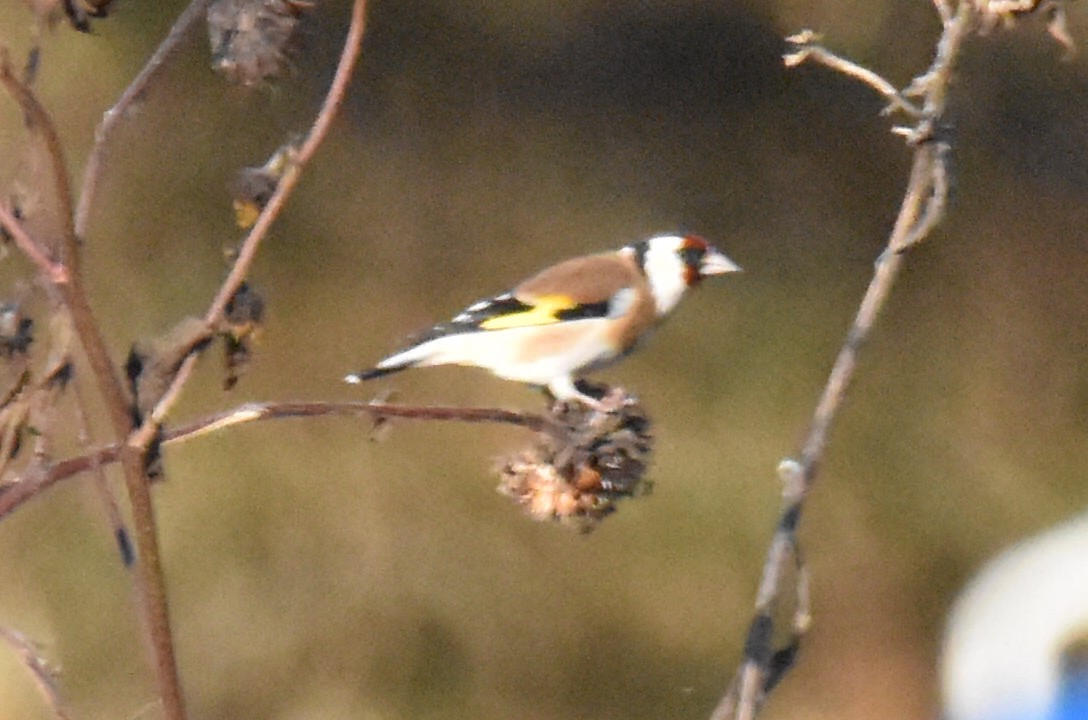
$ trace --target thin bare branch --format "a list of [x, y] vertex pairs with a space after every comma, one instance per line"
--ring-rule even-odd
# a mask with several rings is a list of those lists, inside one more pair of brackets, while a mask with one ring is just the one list
[[68, 720], [70, 717], [62, 701], [59, 690], [56, 684], [53, 670], [49, 666], [48, 662], [43, 658], [33, 642], [17, 631], [9, 628], [0, 627], [0, 639], [7, 643], [15, 652], [34, 679], [36, 684], [50, 706], [54, 716], [58, 720]]
[[74, 234], [80, 238], [84, 238], [102, 170], [109, 157], [110, 144], [113, 132], [135, 102], [144, 96], [166, 62], [177, 50], [192, 27], [203, 19], [211, 0], [194, 0], [177, 19], [167, 35], [140, 72], [116, 102], [104, 115], [95, 132], [95, 140], [84, 169], [74, 221]]
[[69, 279], [69, 273], [66, 266], [53, 260], [44, 247], [30, 236], [14, 214], [4, 204], [0, 202], [0, 224], [11, 237], [17, 247], [37, 268], [51, 283], [56, 284], [66, 283]]
[[895, 253], [901, 253], [925, 239], [944, 217], [950, 190], [947, 157], [951, 148], [945, 141], [934, 141], [933, 147], [929, 149], [932, 153], [928, 193], [921, 216], [892, 249]]
[[105, 511], [106, 517], [118, 548], [123, 564], [127, 567], [131, 567], [135, 561], [131, 540], [131, 534], [127, 528], [125, 522], [102, 464], [96, 462], [97, 453], [89, 452], [94, 442], [92, 435], [84, 398], [79, 377], [74, 377], [71, 382], [75, 402], [79, 444], [91, 459], [90, 469], [96, 492]]
[[246, 278], [261, 243], [297, 184], [303, 168], [312, 158], [327, 136], [343, 102], [361, 51], [362, 38], [365, 30], [366, 0], [355, 0], [351, 23], [335, 75], [324, 101], [307, 136], [298, 149], [276, 188], [239, 250], [232, 269], [206, 313], [206, 320], [213, 324], [218, 322], [228, 304]]
[[[925, 238], [944, 216], [949, 189], [947, 157], [951, 147], [940, 135], [953, 65], [975, 20], [971, 0], [961, 0], [954, 15], [938, 0], [935, 4], [942, 18], [942, 31], [931, 67], [911, 84], [910, 92], [924, 99], [916, 124], [905, 133], [914, 152], [911, 171], [897, 219], [854, 320], [832, 368], [798, 458], [784, 460], [778, 469], [785, 486], [781, 515], [765, 561], [743, 661], [735, 679], [712, 716], [713, 720], [732, 718], [750, 720], [757, 715], [767, 693], [787, 667], [771, 668], [775, 654], [771, 650], [774, 610], [781, 597], [787, 563], [792, 556], [799, 567], [795, 584], [797, 608], [792, 622], [795, 645], [809, 624], [807, 572], [800, 560], [796, 536], [805, 501], [815, 481], [835, 419], [854, 376], [860, 352], [888, 298], [908, 248]], [[814, 37], [807, 32], [790, 39], [804, 46], [785, 60], [791, 66], [812, 58], [865, 82], [892, 100], [903, 96], [878, 75], [813, 45]]]
[[[366, 19], [366, 0], [354, 0], [351, 23], [335, 75], [324, 101], [306, 138], [300, 145], [292, 160], [241, 246], [231, 270], [206, 312], [205, 319], [210, 326], [218, 326], [227, 305], [245, 280], [262, 242], [299, 181], [303, 168], [312, 158], [326, 137], [343, 102], [361, 51]], [[129, 442], [145, 447], [150, 441], [179, 396], [195, 367], [198, 357], [192, 354], [181, 364], [170, 386]]]
[[791, 45], [791, 51], [784, 55], [784, 62], [787, 67], [795, 67], [805, 62], [816, 62], [855, 79], [870, 87], [886, 99], [889, 105], [888, 111], [900, 110], [914, 118], [922, 117], [922, 110], [909, 101], [892, 83], [873, 71], [844, 58], [819, 45], [820, 36], [810, 30], [804, 30], [787, 38], [787, 42]]
[[453, 421], [473, 423], [504, 423], [541, 431], [551, 428], [552, 424], [544, 416], [502, 409], [446, 406], [410, 406], [372, 402], [270, 402], [266, 403], [248, 403], [238, 408], [211, 416], [172, 430], [167, 434], [166, 443], [182, 442], [229, 427], [255, 421], [323, 416], [367, 417], [374, 421], [391, 418], [418, 420]]
[[[45, 141], [51, 163], [55, 195], [59, 199], [62, 231], [60, 258], [67, 271], [64, 282], [56, 284], [71, 315], [74, 327], [106, 406], [114, 434], [118, 439], [128, 437], [133, 427], [124, 389], [87, 298], [80, 269], [81, 249], [76, 230], [71, 192], [62, 145], [47, 112], [37, 101], [32, 92], [15, 77], [5, 59], [0, 68], [0, 80], [25, 111], [28, 123]], [[131, 507], [139, 562], [134, 578], [142, 620], [151, 650], [165, 715], [170, 720], [185, 720], [185, 711], [175, 657], [153, 505], [144, 461], [146, 447], [129, 446], [121, 450], [120, 457]], [[123, 110], [143, 91], [163, 59], [177, 42], [177, 36], [170, 36], [139, 78], [115, 106], [117, 113], [103, 120], [105, 131], [98, 141], [85, 178], [87, 185], [81, 196], [85, 214], [91, 206], [94, 188], [109, 131]], [[203, 0], [198, 0], [186, 11], [184, 27], [190, 25], [199, 18]]]
[[61, 253], [60, 262], [68, 267], [68, 272], [74, 274], [78, 272], [78, 247], [72, 222], [72, 195], [61, 141], [49, 114], [39, 102], [30, 87], [24, 84], [14, 73], [7, 52], [3, 50], [0, 54], [0, 82], [24, 112], [28, 128], [33, 132], [40, 134], [48, 153], [51, 178], [56, 197], [60, 204], [58, 212], [61, 223], [61, 246], [53, 251]]
[[[555, 431], [555, 425], [545, 416], [495, 408], [439, 406], [410, 406], [377, 402], [268, 402], [246, 404], [234, 409], [212, 415], [166, 432], [163, 441], [166, 446], [187, 441], [221, 430], [251, 422], [322, 416], [364, 418], [371, 422], [392, 418], [419, 420], [509, 424], [535, 431]], [[32, 469], [29, 473], [0, 486], [0, 520], [25, 503], [56, 483], [84, 472], [119, 461], [122, 444], [115, 444], [55, 463], [45, 468]]]

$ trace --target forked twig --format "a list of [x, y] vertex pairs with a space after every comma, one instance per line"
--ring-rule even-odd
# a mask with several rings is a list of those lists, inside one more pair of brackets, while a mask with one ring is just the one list
[[[538, 431], [554, 430], [554, 424], [545, 416], [495, 408], [440, 406], [413, 406], [361, 401], [357, 402], [282, 402], [248, 403], [234, 409], [214, 414], [168, 431], [164, 434], [163, 443], [169, 445], [188, 441], [219, 430], [252, 422], [309, 417], [330, 416], [364, 418], [374, 422], [391, 418], [411, 420], [449, 421], [475, 423], [503, 423]], [[0, 520], [54, 484], [77, 475], [118, 461], [123, 444], [114, 444], [40, 468], [33, 469], [26, 475], [0, 486]]]
[[[303, 168], [312, 158], [326, 137], [342, 104], [356, 64], [361, 53], [362, 38], [365, 30], [366, 0], [355, 0], [350, 26], [336, 72], [325, 99], [305, 140], [301, 143], [275, 189], [241, 246], [230, 272], [205, 313], [205, 322], [211, 327], [218, 325], [226, 307], [246, 278], [260, 245], [299, 181]], [[130, 443], [144, 447], [151, 441], [170, 409], [176, 402], [198, 359], [194, 353], [183, 361], [167, 390], [146, 419], [143, 425], [130, 439]]]
[[[60, 213], [63, 224], [61, 247], [54, 249], [65, 272], [47, 273], [61, 294], [105, 404], [115, 437], [127, 439], [114, 456], [122, 465], [132, 513], [138, 560], [135, 576], [138, 604], [152, 651], [164, 714], [170, 720], [184, 720], [186, 716], [174, 652], [155, 516], [145, 464], [146, 451], [157, 428], [152, 420], [142, 431], [134, 434], [128, 399], [87, 298], [80, 270], [80, 235], [84, 232], [113, 129], [129, 106], [145, 92], [167, 57], [174, 51], [183, 35], [202, 17], [208, 0], [193, 0], [141, 73], [101, 121], [85, 174], [78, 209], [74, 211], [63, 150], [48, 113], [38, 103], [31, 90], [16, 78], [5, 61], [0, 69], [0, 82], [16, 100], [36, 132], [40, 132], [48, 150], [55, 193], [61, 203]], [[246, 256], [240, 257], [208, 313], [209, 325], [214, 324], [241, 283], [260, 241], [296, 181], [299, 168], [289, 171], [242, 249]], [[333, 114], [341, 102], [353, 63], [360, 53], [365, 1], [356, 0], [349, 34], [335, 83], [301, 157], [307, 160], [326, 133]], [[18, 236], [21, 228], [10, 212], [0, 218], [22, 245], [33, 251], [34, 239]], [[174, 390], [165, 397], [174, 398], [193, 364], [191, 358], [182, 377], [175, 378]], [[29, 256], [43, 270], [49, 269], [40, 256]], [[105, 454], [95, 454], [96, 462], [107, 462]]]
[[108, 153], [114, 130], [134, 103], [144, 95], [168, 59], [180, 46], [181, 42], [193, 26], [203, 19], [212, 0], [193, 0], [177, 19], [164, 40], [159, 45], [141, 71], [125, 90], [115, 104], [105, 112], [95, 132], [95, 141], [88, 156], [81, 183], [78, 202], [74, 219], [74, 231], [77, 238], [85, 238], [90, 214], [96, 194], [103, 167], [109, 157]]
[[[42, 133], [49, 155], [55, 194], [61, 205], [59, 211], [63, 224], [59, 259], [67, 271], [63, 282], [55, 284], [72, 319], [72, 323], [105, 404], [113, 432], [117, 438], [128, 437], [132, 426], [127, 399], [116, 368], [89, 303], [81, 271], [81, 248], [74, 231], [72, 202], [63, 149], [48, 112], [41, 106], [32, 92], [9, 72], [0, 69], [0, 80], [25, 112], [34, 132]], [[122, 450], [120, 458], [131, 508], [139, 563], [134, 578], [139, 608], [153, 657], [165, 714], [169, 720], [186, 720], [174, 651], [154, 512], [142, 449], [130, 447]]]
[[64, 264], [57, 262], [49, 256], [48, 251], [28, 234], [13, 212], [0, 202], [0, 225], [12, 239], [16, 246], [37, 268], [52, 284], [59, 284], [67, 282], [69, 278], [69, 273], [67, 268]]
[[901, 110], [913, 118], [921, 118], [922, 110], [909, 101], [891, 82], [872, 70], [844, 58], [819, 45], [820, 36], [811, 30], [805, 29], [785, 39], [792, 49], [783, 57], [785, 66], [792, 68], [807, 62], [817, 62], [869, 86], [882, 96], [889, 103], [888, 111]]
[[[711, 716], [713, 720], [753, 720], [767, 695], [789, 664], [775, 665], [775, 658], [791, 660], [809, 623], [807, 571], [800, 562], [796, 534], [806, 499], [815, 481], [834, 420], [843, 403], [858, 363], [858, 355], [890, 293], [904, 257], [904, 251], [927, 236], [943, 217], [949, 191], [948, 170], [949, 140], [940, 136], [953, 64], [975, 20], [972, 0], [960, 0], [954, 15], [942, 0], [934, 0], [944, 27], [930, 68], [911, 84], [910, 91], [923, 99], [920, 109], [880, 76], [815, 44], [815, 36], [808, 31], [794, 36], [791, 41], [802, 46], [786, 56], [787, 66], [813, 60], [851, 76], [877, 90], [897, 109], [905, 111], [917, 121], [905, 134], [914, 153], [911, 172], [897, 219], [851, 327], [830, 372], [798, 459], [786, 459], [778, 470], [785, 487], [781, 514], [765, 561], [741, 667], [727, 692]], [[799, 565], [796, 583], [797, 610], [794, 615], [791, 644], [777, 654], [772, 650], [774, 614], [781, 597], [786, 567], [791, 558]]]

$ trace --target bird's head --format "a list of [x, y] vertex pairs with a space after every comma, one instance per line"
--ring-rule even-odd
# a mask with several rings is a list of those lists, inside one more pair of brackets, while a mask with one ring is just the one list
[[658, 235], [630, 247], [646, 276], [654, 296], [658, 316], [663, 316], [671, 312], [687, 289], [698, 284], [704, 277], [740, 271], [740, 267], [704, 239], [695, 235]]

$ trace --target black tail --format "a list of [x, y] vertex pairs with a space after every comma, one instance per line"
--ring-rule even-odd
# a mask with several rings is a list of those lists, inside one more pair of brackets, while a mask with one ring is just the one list
[[350, 384], [356, 384], [381, 377], [406, 369], [408, 365], [396, 366], [383, 368], [375, 367], [345, 376], [344, 381]]

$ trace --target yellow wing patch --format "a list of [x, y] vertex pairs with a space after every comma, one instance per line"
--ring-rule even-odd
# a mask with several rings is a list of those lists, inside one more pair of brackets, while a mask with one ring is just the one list
[[577, 304], [569, 297], [560, 295], [549, 295], [534, 299], [534, 304], [530, 309], [498, 316], [489, 319], [481, 323], [479, 327], [485, 330], [494, 330], [543, 325], [553, 324], [560, 321], [559, 312], [575, 308]]

